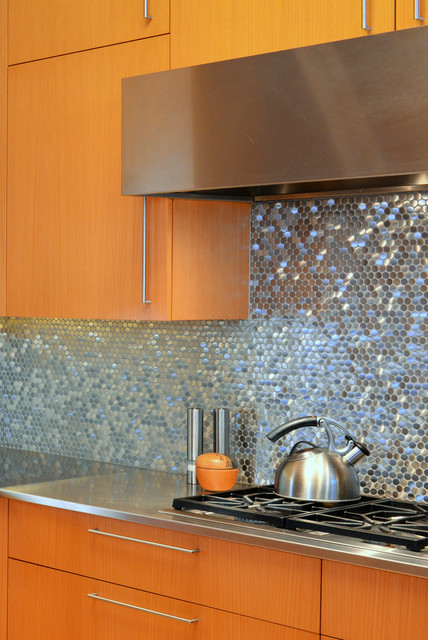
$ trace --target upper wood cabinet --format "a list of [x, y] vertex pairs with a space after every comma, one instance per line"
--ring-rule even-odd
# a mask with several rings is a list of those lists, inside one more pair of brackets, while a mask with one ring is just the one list
[[175, 199], [172, 204], [173, 218], [171, 284], [171, 312], [167, 319], [178, 320], [226, 319], [244, 319], [248, 317], [249, 275], [249, 220], [250, 208], [248, 203]]
[[141, 272], [142, 198], [121, 196], [121, 126], [121, 78], [169, 68], [169, 35], [9, 67], [8, 153], [7, 314], [13, 316], [96, 318], [135, 318], [142, 298], [137, 291], [137, 269]]
[[428, 0], [396, 0], [396, 29], [403, 29], [421, 26], [428, 25]]
[[[119, 43], [169, 33], [169, 0], [133, 0], [44, 0], [40, 2], [32, 0], [9, 0], [8, 16], [9, 24], [9, 65]], [[145, 17], [145, 3], [147, 7], [147, 15], [152, 17]]]
[[395, 11], [394, 0], [366, 0], [367, 12], [367, 25], [371, 27], [370, 31], [362, 29], [362, 0], [286, 0], [203, 0], [176, 0], [171, 3], [171, 68], [181, 67], [325, 42], [391, 31], [395, 29]]
[[7, 0], [0, 0], [0, 316], [5, 316], [6, 300], [6, 214], [7, 154]]
[[[9, 67], [9, 105], [7, 265], [8, 272], [7, 311], [8, 316], [166, 320], [185, 319], [244, 318], [248, 315], [249, 205], [241, 203], [171, 201], [166, 199], [153, 199], [148, 202], [147, 251], [143, 252], [143, 198], [121, 195], [121, 126], [121, 78], [168, 68], [169, 60], [168, 35]], [[152, 303], [142, 304], [143, 265], [146, 270], [146, 297]]]

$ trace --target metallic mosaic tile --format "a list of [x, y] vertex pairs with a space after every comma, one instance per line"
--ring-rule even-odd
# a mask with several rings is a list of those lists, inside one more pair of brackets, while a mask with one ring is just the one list
[[323, 434], [304, 430], [274, 445], [264, 437], [269, 429], [292, 417], [309, 414], [328, 415], [341, 422], [355, 436], [366, 441], [372, 454], [358, 464], [364, 493], [428, 501], [427, 414], [427, 367], [428, 193], [402, 195], [350, 197], [276, 203], [259, 203], [252, 208], [250, 315], [249, 321], [189, 322], [143, 322], [3, 319], [0, 325], [0, 445], [182, 473], [186, 470], [186, 407], [199, 405], [205, 409], [205, 450], [212, 448], [211, 408], [231, 408], [232, 445], [239, 460], [241, 482], [272, 482], [279, 461], [299, 438], [326, 442]]

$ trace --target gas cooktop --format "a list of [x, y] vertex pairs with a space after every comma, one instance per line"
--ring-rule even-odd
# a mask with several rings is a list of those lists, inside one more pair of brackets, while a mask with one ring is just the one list
[[275, 495], [273, 486], [267, 485], [219, 493], [208, 493], [180, 498], [175, 498], [172, 505], [175, 509], [207, 514], [217, 513], [238, 520], [267, 524], [284, 529], [299, 531], [311, 530], [341, 535], [377, 543], [396, 546], [403, 546], [412, 551], [420, 551], [428, 545], [428, 506], [424, 504], [363, 496], [358, 501], [330, 504], [322, 504], [315, 502], [301, 502]]

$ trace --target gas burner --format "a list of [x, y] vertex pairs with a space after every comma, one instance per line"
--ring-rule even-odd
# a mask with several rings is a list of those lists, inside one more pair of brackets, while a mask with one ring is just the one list
[[274, 492], [273, 486], [267, 485], [265, 486], [220, 493], [208, 493], [197, 496], [179, 498], [175, 498], [173, 502], [173, 508], [192, 511], [196, 510], [207, 513], [215, 513], [253, 522], [267, 523], [279, 528], [286, 528], [286, 519], [292, 515], [305, 513], [320, 507], [314, 502], [297, 502], [290, 499], [277, 496]]
[[290, 519], [286, 526], [291, 529], [308, 529], [333, 533], [354, 537], [369, 541], [399, 546], [404, 546], [410, 550], [419, 551], [428, 546], [428, 507], [414, 503], [409, 503], [384, 499], [379, 499], [374, 502], [365, 503], [346, 507], [338, 507], [311, 514], [304, 514]]
[[262, 524], [268, 524], [278, 528], [293, 530], [309, 530], [342, 535], [370, 542], [398, 546], [404, 546], [411, 551], [419, 551], [428, 546], [428, 506], [416, 503], [361, 496], [360, 500], [333, 506], [308, 501], [302, 502], [277, 496], [272, 485], [267, 485], [220, 493], [210, 493], [174, 499], [172, 506], [176, 509], [199, 513], [203, 515], [218, 514], [238, 520]]

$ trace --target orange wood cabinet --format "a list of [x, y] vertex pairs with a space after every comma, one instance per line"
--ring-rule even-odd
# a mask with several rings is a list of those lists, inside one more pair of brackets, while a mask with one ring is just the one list
[[[112, 640], [170, 640], [220, 640], [256, 638], [260, 640], [318, 640], [318, 635], [271, 623], [133, 589], [23, 562], [11, 560], [9, 564], [9, 631], [8, 640], [21, 640], [28, 637], [37, 640]], [[21, 614], [25, 602], [25, 615]]]
[[249, 273], [249, 226], [250, 208], [248, 203], [188, 200], [174, 199], [172, 206], [173, 211], [172, 260], [171, 276], [172, 282], [170, 318], [176, 320], [221, 319], [244, 319], [248, 317]]
[[[275, 625], [281, 625], [283, 635], [278, 637], [314, 640], [319, 636], [320, 575], [321, 561], [317, 559], [153, 527], [15, 501], [10, 501], [9, 555], [11, 559], [44, 566], [53, 569], [164, 596], [171, 601], [172, 610], [178, 611], [173, 599], [249, 618], [238, 623], [238, 617], [231, 624], [243, 629], [251, 628], [250, 618], [274, 624], [268, 631], [276, 635]], [[18, 605], [10, 596], [10, 616]], [[96, 593], [109, 594], [103, 587], [90, 588]], [[254, 632], [248, 637], [259, 637], [256, 632], [260, 623], [254, 623]], [[195, 608], [184, 608], [186, 618]], [[122, 595], [118, 594], [111, 599], [122, 601]], [[234, 637], [225, 632], [219, 639]], [[216, 618], [212, 611], [207, 619]], [[16, 588], [16, 602], [20, 594]], [[183, 637], [205, 637], [196, 635]]]
[[8, 502], [6, 499], [0, 498], [0, 640], [6, 640], [7, 636], [7, 567], [8, 545]]
[[362, 0], [256, 0], [178, 0], [171, 3], [171, 68], [180, 67], [325, 42], [379, 33], [385, 31], [393, 31], [395, 27], [395, 0], [367, 0], [367, 23], [371, 31], [362, 30]]
[[321, 633], [342, 640], [404, 640], [426, 640], [428, 625], [428, 579], [410, 576], [323, 560]]
[[248, 315], [249, 205], [241, 203], [181, 202], [155, 198], [148, 203], [148, 230], [146, 259], [148, 304], [142, 303], [143, 240], [143, 198], [121, 195], [120, 159], [121, 155], [121, 78], [169, 68], [169, 35], [9, 67], [7, 275], [6, 315], [15, 316], [144, 320], [244, 318]]
[[0, 0], [0, 316], [4, 316], [6, 311], [6, 204], [7, 164], [7, 0]]
[[45, 0], [38, 2], [31, 0], [9, 0], [9, 64], [15, 64], [139, 39], [169, 33], [169, 0], [147, 0], [147, 15], [153, 18], [145, 17], [144, 0]]
[[[166, 320], [243, 319], [248, 317], [249, 271], [249, 226], [250, 212], [249, 203], [149, 198], [147, 202], [147, 249], [146, 258], [139, 254], [134, 267], [135, 295], [136, 304], [132, 317], [139, 319]], [[142, 263], [146, 263], [146, 297], [152, 302], [142, 305]]]
[[7, 296], [6, 315], [52, 317], [133, 318], [136, 314], [136, 273], [141, 267], [141, 238], [142, 198], [121, 197], [120, 159], [121, 155], [121, 77], [169, 68], [169, 35], [133, 42], [9, 67], [8, 125]]
[[415, 0], [396, 0], [396, 30], [428, 25], [428, 0], [419, 0], [419, 2], [415, 2]]

